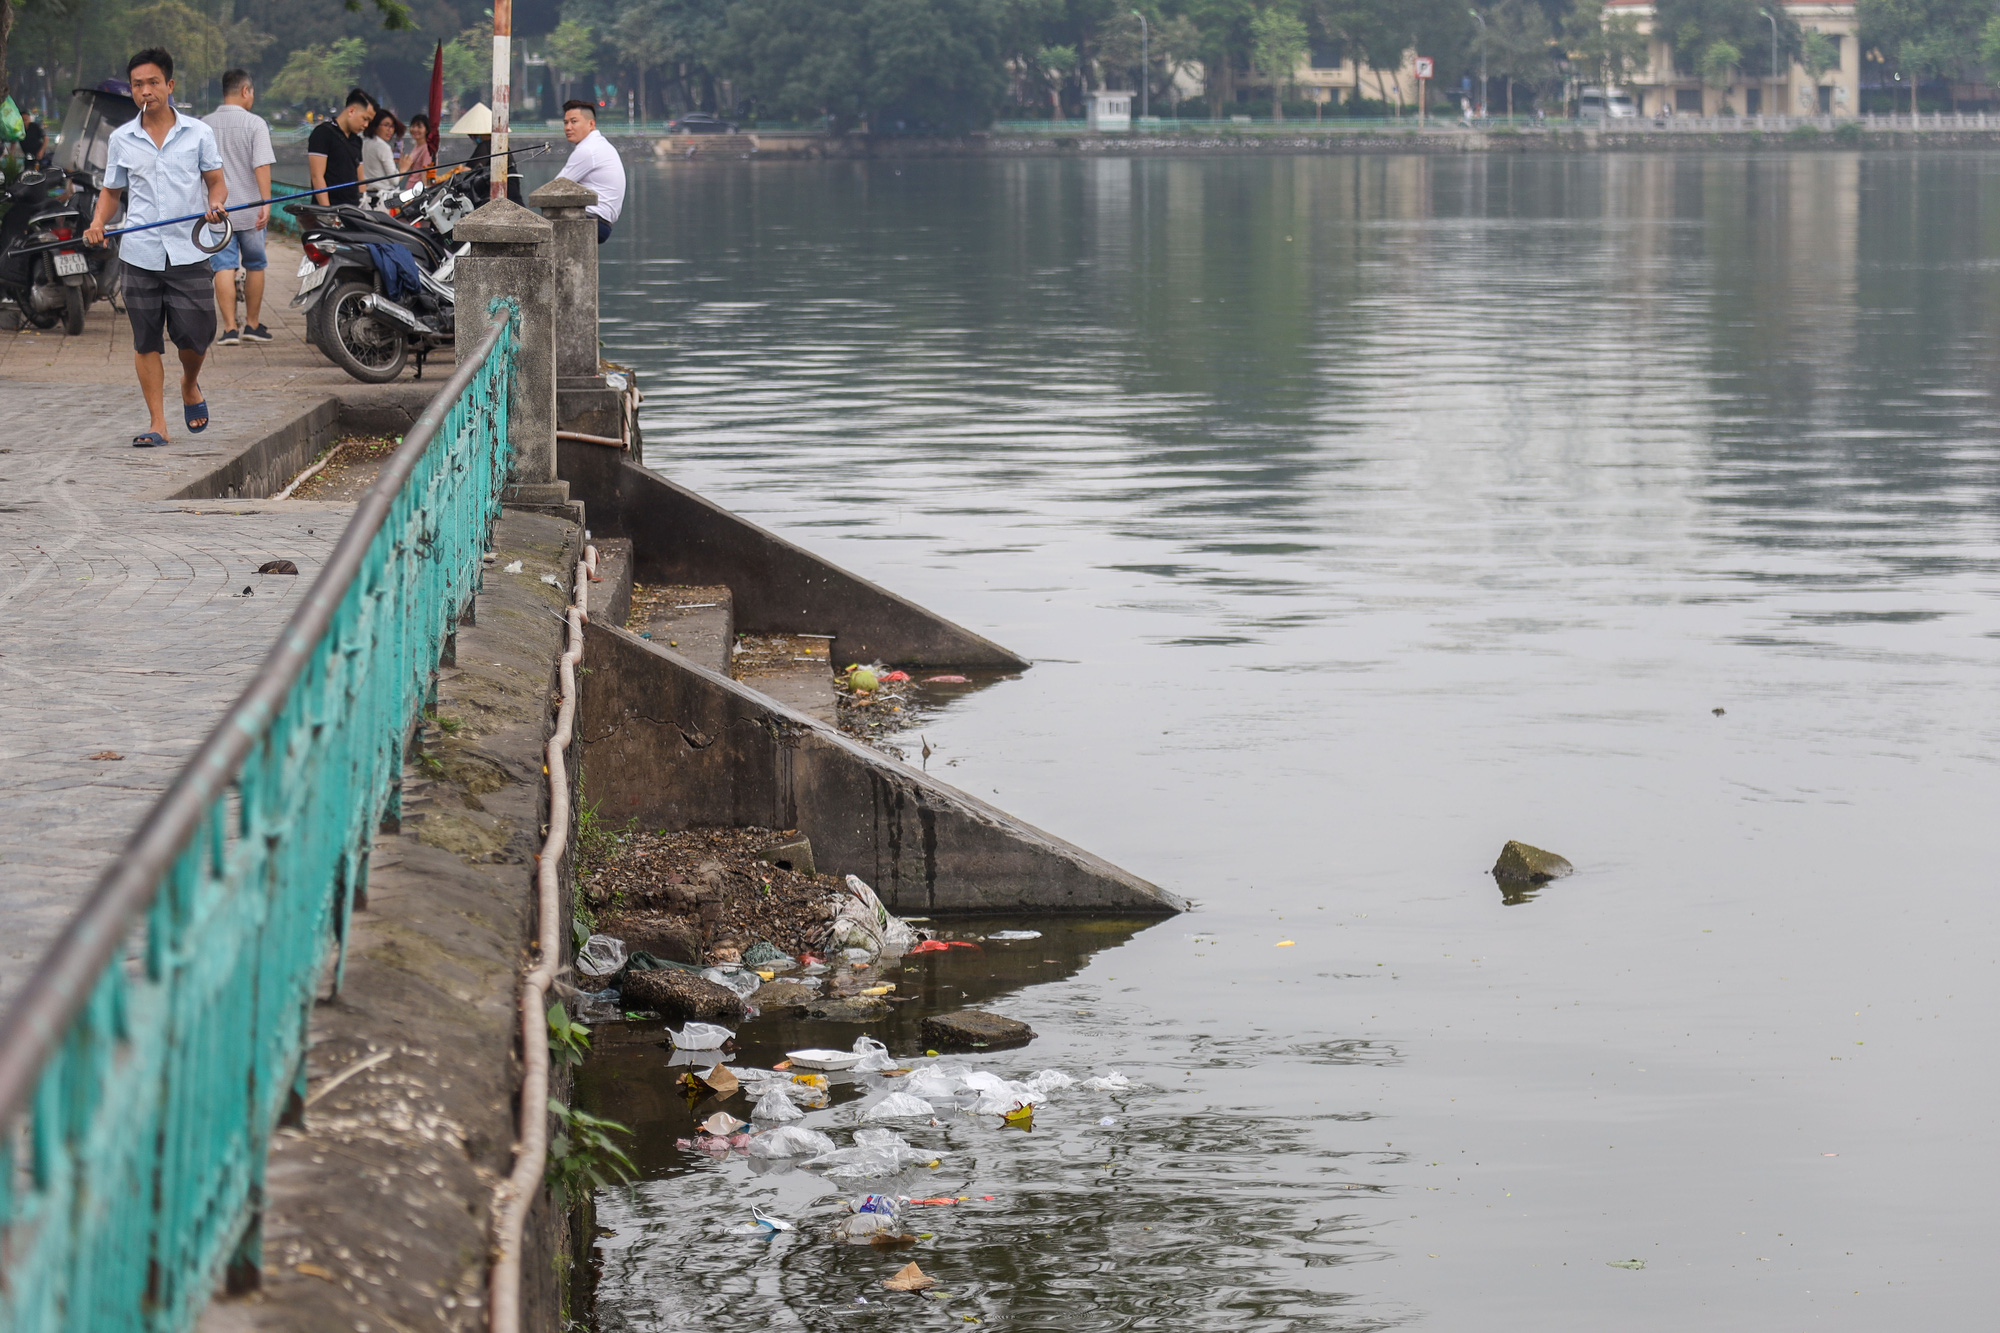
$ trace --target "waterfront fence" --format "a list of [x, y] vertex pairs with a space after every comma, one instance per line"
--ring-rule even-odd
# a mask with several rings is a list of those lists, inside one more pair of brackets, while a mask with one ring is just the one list
[[269, 1139], [281, 1117], [303, 1115], [305, 1040], [314, 999], [339, 985], [350, 914], [365, 891], [370, 844], [394, 800], [411, 726], [433, 694], [439, 658], [475, 592], [509, 464], [507, 423], [520, 313], [496, 306], [496, 321], [390, 458], [244, 692], [176, 777], [11, 1006], [0, 1030], [0, 1327], [15, 1333], [176, 1333], [191, 1326], [222, 1278], [253, 1280], [261, 1262], [260, 1215]]

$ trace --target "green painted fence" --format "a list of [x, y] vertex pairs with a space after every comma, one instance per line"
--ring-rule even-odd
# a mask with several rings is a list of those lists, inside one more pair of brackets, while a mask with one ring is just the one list
[[247, 689], [176, 778], [12, 1006], [0, 1031], [0, 1328], [13, 1333], [168, 1333], [189, 1328], [229, 1268], [255, 1272], [268, 1137], [302, 1093], [306, 1025], [317, 993], [339, 983], [342, 939], [365, 878], [370, 842], [392, 804], [413, 719], [432, 695], [439, 656], [475, 593], [508, 464], [507, 425], [519, 313], [499, 318], [390, 459]]

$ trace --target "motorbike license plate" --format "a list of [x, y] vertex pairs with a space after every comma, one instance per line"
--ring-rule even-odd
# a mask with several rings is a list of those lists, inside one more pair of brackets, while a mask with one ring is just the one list
[[55, 273], [59, 276], [71, 276], [84, 274], [87, 270], [87, 257], [80, 253], [57, 253], [54, 258]]
[[324, 279], [328, 270], [324, 267], [313, 265], [310, 260], [304, 260], [301, 265], [299, 291], [302, 295], [315, 289]]

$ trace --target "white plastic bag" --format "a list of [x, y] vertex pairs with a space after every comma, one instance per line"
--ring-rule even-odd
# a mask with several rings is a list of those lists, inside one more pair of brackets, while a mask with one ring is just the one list
[[1039, 1072], [1026, 1081], [1028, 1087], [1044, 1093], [1054, 1092], [1074, 1086], [1075, 1080], [1064, 1072], [1052, 1069]]
[[852, 1048], [853, 1052], [862, 1058], [852, 1067], [855, 1073], [875, 1073], [897, 1068], [894, 1058], [889, 1055], [886, 1045], [873, 1037], [863, 1035], [857, 1038]]
[[719, 1048], [734, 1035], [728, 1028], [712, 1024], [690, 1023], [682, 1030], [666, 1029], [677, 1050], [711, 1050]]
[[581, 976], [594, 979], [610, 977], [625, 967], [627, 952], [622, 940], [602, 934], [592, 934], [576, 956], [576, 969]]
[[899, 1091], [890, 1093], [865, 1111], [862, 1118], [869, 1121], [914, 1117], [929, 1117], [934, 1113], [931, 1104], [922, 1097]]
[[880, 1179], [895, 1175], [912, 1163], [932, 1161], [933, 1154], [916, 1149], [893, 1131], [882, 1129], [856, 1130], [854, 1146], [821, 1154], [802, 1164], [808, 1169], [820, 1171], [830, 1180], [857, 1180]]
[[831, 926], [831, 948], [863, 949], [870, 954], [888, 953], [894, 955], [905, 953], [917, 940], [915, 931], [885, 907], [869, 885], [850, 873], [845, 880], [848, 896], [843, 900]]
[[956, 1076], [933, 1067], [919, 1067], [901, 1082], [902, 1090], [910, 1095], [938, 1102], [952, 1102], [963, 1084]]
[[753, 971], [737, 967], [710, 967], [701, 973], [702, 978], [720, 985], [736, 994], [739, 998], [747, 999], [759, 989], [762, 983], [760, 977]]
[[782, 1125], [751, 1137], [747, 1150], [751, 1157], [770, 1159], [807, 1156], [818, 1157], [835, 1151], [834, 1141], [825, 1134], [795, 1125]]
[[1085, 1089], [1095, 1091], [1128, 1091], [1137, 1085], [1114, 1069], [1104, 1076], [1085, 1080], [1081, 1086]]
[[802, 1119], [803, 1115], [789, 1095], [779, 1088], [773, 1087], [756, 1099], [751, 1117], [752, 1123], [759, 1126], [777, 1125]]

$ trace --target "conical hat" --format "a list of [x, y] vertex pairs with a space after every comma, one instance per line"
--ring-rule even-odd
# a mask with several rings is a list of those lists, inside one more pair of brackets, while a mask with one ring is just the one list
[[493, 131], [493, 120], [491, 111], [485, 103], [481, 102], [468, 109], [447, 132], [453, 135], [479, 136], [490, 135]]

